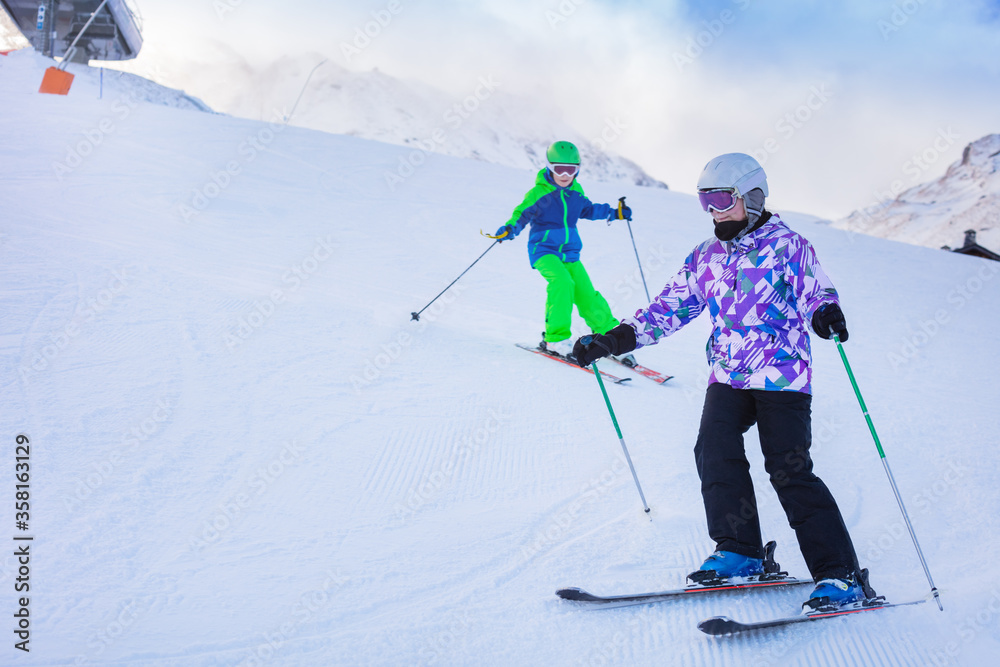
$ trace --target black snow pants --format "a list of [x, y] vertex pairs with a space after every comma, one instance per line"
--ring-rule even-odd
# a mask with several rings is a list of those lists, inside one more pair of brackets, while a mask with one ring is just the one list
[[811, 439], [811, 395], [792, 391], [741, 390], [722, 383], [713, 383], [707, 389], [698, 439], [694, 451], [701, 484], [710, 537], [716, 542], [716, 548], [756, 558], [763, 558], [763, 545], [755, 495], [744, 447], [743, 435], [756, 422], [767, 472], [791, 527], [795, 531], [801, 552], [814, 579], [847, 577], [859, 571], [857, 557], [849, 534], [835, 500], [825, 484], [812, 472], [813, 464], [809, 454]]

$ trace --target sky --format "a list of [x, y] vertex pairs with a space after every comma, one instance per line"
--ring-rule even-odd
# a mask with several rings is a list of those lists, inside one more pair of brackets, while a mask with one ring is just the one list
[[145, 45], [138, 59], [124, 67], [210, 101], [228, 86], [225, 73], [232, 67], [260, 68], [283, 56], [314, 54], [356, 71], [379, 70], [396, 77], [417, 80], [463, 97], [474, 91], [482, 75], [499, 79], [505, 92], [536, 98], [542, 107], [558, 109], [577, 130], [597, 140], [608, 126], [616, 127], [607, 148], [633, 160], [677, 191], [692, 192], [703, 165], [714, 156], [726, 152], [748, 152], [759, 159], [769, 176], [771, 206], [838, 218], [942, 174], [969, 143], [1000, 128], [1000, 1], [974, 0], [772, 0], [711, 0], [704, 2], [628, 0], [269, 0], [137, 0], [144, 22]]

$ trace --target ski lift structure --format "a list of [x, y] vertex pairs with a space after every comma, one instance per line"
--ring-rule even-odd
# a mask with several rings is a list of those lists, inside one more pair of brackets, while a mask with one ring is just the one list
[[90, 60], [113, 61], [133, 59], [137, 56], [143, 43], [140, 19], [125, 0], [0, 0], [0, 4], [37, 51], [52, 58], [60, 57], [75, 63], [88, 64]]

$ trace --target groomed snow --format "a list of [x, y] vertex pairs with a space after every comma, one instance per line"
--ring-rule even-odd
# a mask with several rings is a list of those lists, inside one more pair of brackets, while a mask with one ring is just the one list
[[[565, 585], [613, 594], [673, 588], [710, 552], [692, 453], [707, 374], [705, 317], [659, 346], [638, 352], [641, 362], [676, 376], [664, 387], [639, 377], [608, 390], [653, 514], [644, 515], [596, 382], [586, 374], [522, 352], [512, 343], [538, 340], [545, 282], [529, 269], [523, 239], [496, 247], [416, 323], [409, 318], [490, 245], [478, 232], [496, 230], [534, 181], [531, 172], [433, 154], [394, 190], [385, 183], [405, 147], [139, 102], [124, 88], [98, 99], [92, 86], [63, 97], [36, 94], [44, 63], [14, 53], [0, 59], [0, 189], [0, 308], [2, 515], [8, 542], [0, 563], [0, 602], [6, 622], [3, 664], [220, 665], [665, 665], [982, 665], [1000, 653], [1000, 579], [991, 566], [1000, 545], [996, 330], [1000, 324], [1000, 264], [838, 231], [803, 214], [782, 216], [810, 239], [841, 293], [851, 335], [846, 348], [945, 604], [943, 614], [931, 603], [732, 639], [707, 637], [695, 624], [716, 613], [752, 621], [795, 612], [808, 590], [783, 590], [596, 612], [581, 611], [553, 595]], [[835, 493], [875, 589], [896, 601], [923, 597], [929, 589], [834, 345], [815, 338], [814, 454], [817, 471]], [[595, 202], [627, 195], [649, 286], [662, 285], [711, 228], [694, 197], [660, 189], [587, 184]], [[583, 222], [584, 262], [619, 316], [645, 302], [627, 231], [619, 223]], [[30, 654], [14, 649], [18, 567], [14, 551], [14, 438], [31, 437]], [[754, 430], [748, 440], [766, 536], [779, 542], [777, 558], [793, 575], [807, 572], [762, 469]]]

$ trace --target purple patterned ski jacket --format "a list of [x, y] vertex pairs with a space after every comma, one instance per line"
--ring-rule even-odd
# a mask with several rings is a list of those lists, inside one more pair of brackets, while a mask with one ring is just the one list
[[824, 304], [838, 302], [837, 292], [818, 262], [814, 249], [806, 239], [789, 228], [775, 214], [759, 228], [736, 242], [725, 243], [713, 238], [696, 247], [686, 259], [681, 269], [647, 308], [624, 320], [636, 330], [637, 348], [653, 344], [677, 331], [708, 308], [714, 327], [706, 348], [711, 374], [709, 383], [722, 382], [738, 389], [784, 390], [811, 393], [811, 365], [810, 342], [807, 327], [815, 311]]

